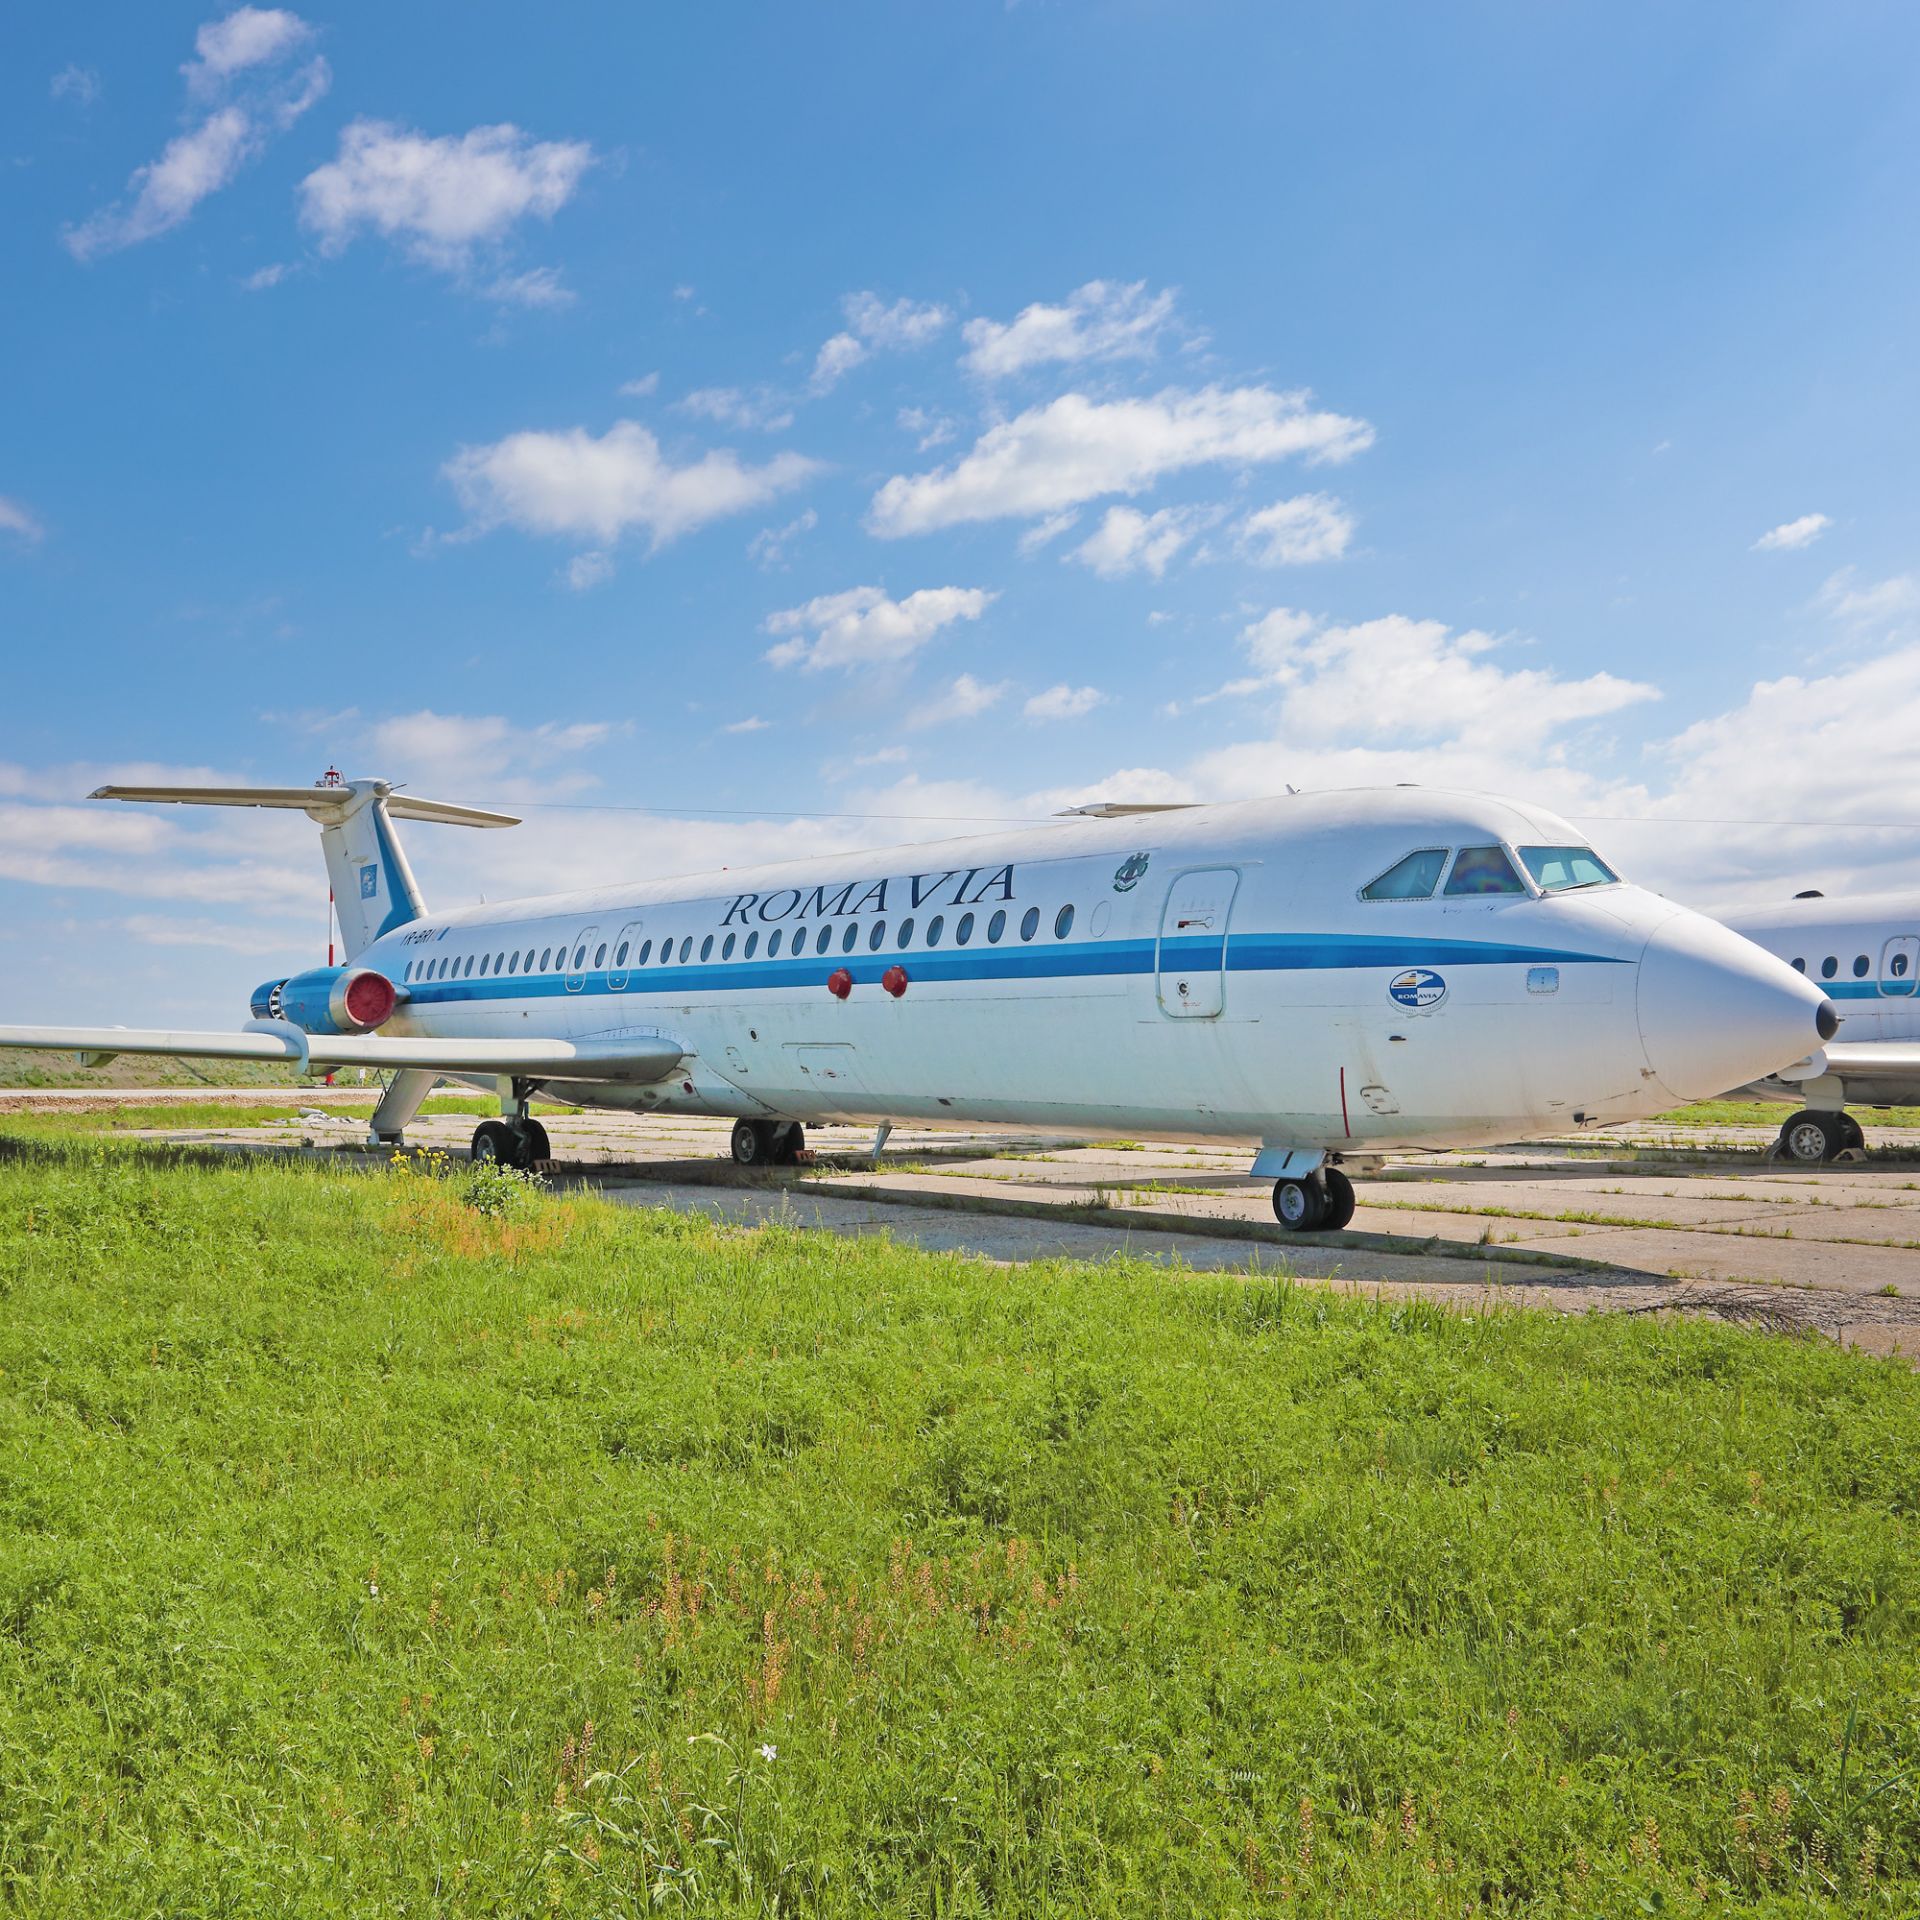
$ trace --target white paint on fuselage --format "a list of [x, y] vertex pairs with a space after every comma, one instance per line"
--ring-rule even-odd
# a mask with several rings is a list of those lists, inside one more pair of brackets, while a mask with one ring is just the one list
[[[1580, 845], [1582, 836], [1556, 815], [1488, 796], [1412, 788], [1326, 793], [1130, 817], [1068, 820], [1034, 829], [434, 914], [379, 939], [358, 958], [404, 985], [411, 997], [383, 1032], [435, 1037], [553, 1037], [601, 1042], [630, 1031], [666, 1032], [689, 1049], [681, 1070], [649, 1088], [551, 1083], [549, 1093], [584, 1104], [794, 1120], [946, 1121], [1363, 1151], [1478, 1144], [1645, 1116], [1786, 1065], [1815, 1045], [1816, 989], [1714, 923], [1625, 883], [1571, 893], [1363, 902], [1359, 890], [1409, 852], [1426, 847]], [[1222, 970], [1204, 945], [1214, 930], [1162, 928], [1166, 904], [1230, 897]], [[1436, 1004], [1402, 1006], [1387, 987], [1412, 967], [1438, 973], [1446, 989]], [[1176, 889], [1183, 876], [1216, 869], [1232, 882]], [[835, 914], [782, 909], [820, 890]], [[909, 980], [896, 999], [877, 976], [897, 963]], [[857, 977], [845, 1000], [825, 985], [839, 966]], [[806, 957], [790, 952], [804, 924]]]

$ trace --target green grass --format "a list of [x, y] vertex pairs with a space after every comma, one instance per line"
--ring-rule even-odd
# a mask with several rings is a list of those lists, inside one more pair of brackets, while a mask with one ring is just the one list
[[[74, 1111], [57, 1104], [0, 1114], [0, 1129], [16, 1138], [51, 1139], [163, 1129], [190, 1132], [221, 1131], [258, 1126], [280, 1128], [297, 1121], [303, 1110], [321, 1111], [336, 1127], [350, 1121], [364, 1124], [374, 1112], [375, 1098], [352, 1102], [330, 1100], [315, 1107], [296, 1093], [270, 1098], [256, 1093], [231, 1099], [118, 1104]], [[424, 1115], [498, 1116], [499, 1100], [476, 1094], [434, 1094], [421, 1108]], [[577, 1114], [581, 1109], [534, 1102], [531, 1111], [537, 1116]]]
[[1919, 1380], [1891, 1363], [1713, 1325], [1394, 1305], [1138, 1263], [1013, 1267], [539, 1195], [507, 1175], [376, 1173], [140, 1150], [97, 1140], [21, 1145], [0, 1170], [0, 1887], [20, 1914], [836, 1914], [1911, 1912], [1919, 1890]]
[[[1727, 1100], [1702, 1102], [1672, 1110], [1645, 1124], [1652, 1126], [1760, 1126], [1777, 1130], [1795, 1109], [1785, 1102], [1744, 1102]], [[1920, 1107], [1856, 1108], [1856, 1117], [1871, 1125], [1906, 1128], [1920, 1126]]]

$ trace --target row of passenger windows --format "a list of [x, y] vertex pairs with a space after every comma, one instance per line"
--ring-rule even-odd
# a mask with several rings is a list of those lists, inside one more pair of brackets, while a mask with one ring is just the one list
[[[403, 975], [406, 982], [587, 970], [588, 947], [576, 945], [570, 959], [565, 947], [476, 956], [448, 956], [410, 962]], [[836, 947], [836, 928], [824, 924], [817, 928], [774, 929], [763, 942], [760, 930], [704, 936], [698, 945], [699, 960], [722, 959], [778, 958], [784, 950], [790, 959], [809, 953], [823, 957]], [[636, 945], [624, 940], [611, 950], [611, 967], [616, 972], [691, 960], [695, 938], [689, 934], [678, 941], [645, 939]], [[995, 909], [981, 928], [974, 912], [963, 913], [952, 924], [952, 943], [961, 948], [972, 943], [978, 930], [989, 945], [1001, 942], [1008, 929], [1008, 912]], [[889, 946], [887, 920], [881, 919], [864, 928], [857, 920], [838, 930], [837, 951], [847, 955], [863, 945], [875, 953]], [[938, 948], [948, 935], [947, 916], [934, 913], [920, 929], [923, 946]], [[891, 944], [895, 950], [906, 950], [915, 942], [916, 920], [908, 916], [895, 925]], [[1029, 943], [1039, 935], [1041, 910], [1029, 907], [1018, 922], [1018, 939]], [[1074, 925], [1075, 909], [1071, 904], [1060, 907], [1053, 920], [1053, 938], [1066, 940]], [[609, 944], [601, 941], [593, 949], [591, 967], [595, 972], [609, 967]]]
[[[1906, 979], [1910, 968], [1909, 957], [1905, 951], [1896, 951], [1889, 958], [1887, 972], [1893, 979]], [[1871, 970], [1871, 961], [1869, 955], [1861, 954], [1854, 958], [1851, 968], [1854, 978], [1866, 978]], [[1820, 962], [1819, 973], [1822, 979], [1833, 979], [1839, 971], [1838, 956], [1829, 955]], [[1808, 972], [1808, 964], [1804, 957], [1796, 957], [1790, 962], [1794, 969], [1803, 973]]]
[[[1425, 848], [1405, 856], [1359, 892], [1366, 901], [1424, 900], [1433, 896], [1451, 857], [1452, 867], [1442, 891], [1445, 897], [1527, 894], [1528, 889], [1504, 846], [1465, 846], [1456, 852], [1443, 848]], [[1590, 848], [1569, 846], [1521, 846], [1516, 851], [1541, 892], [1552, 893], [1617, 882], [1618, 877]]]

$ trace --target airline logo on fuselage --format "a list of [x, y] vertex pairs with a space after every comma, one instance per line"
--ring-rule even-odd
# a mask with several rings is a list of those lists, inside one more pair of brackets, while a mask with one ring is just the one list
[[1423, 1009], [1438, 1005], [1447, 995], [1447, 985], [1441, 974], [1425, 968], [1413, 968], [1400, 973], [1389, 982], [1387, 990], [1390, 998], [1404, 1008]]
[[976, 868], [850, 882], [837, 886], [824, 883], [810, 889], [784, 888], [766, 894], [746, 893], [733, 897], [721, 922], [722, 927], [775, 921], [823, 919], [912, 908], [976, 906], [985, 902], [1012, 902], [1015, 897], [1015, 867], [1011, 863], [994, 869]]

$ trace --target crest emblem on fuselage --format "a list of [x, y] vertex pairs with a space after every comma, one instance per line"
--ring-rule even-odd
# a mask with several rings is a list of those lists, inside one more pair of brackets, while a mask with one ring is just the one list
[[1448, 989], [1444, 978], [1436, 972], [1423, 968], [1411, 968], [1395, 976], [1388, 984], [1387, 990], [1390, 998], [1400, 1006], [1415, 1009], [1426, 1009], [1439, 1004], [1446, 996]]
[[1116, 892], [1131, 891], [1145, 875], [1150, 863], [1150, 855], [1145, 851], [1133, 853], [1116, 871], [1112, 885]]
[[367, 899], [376, 898], [378, 890], [378, 871], [376, 863], [360, 867], [359, 877], [361, 897]]

